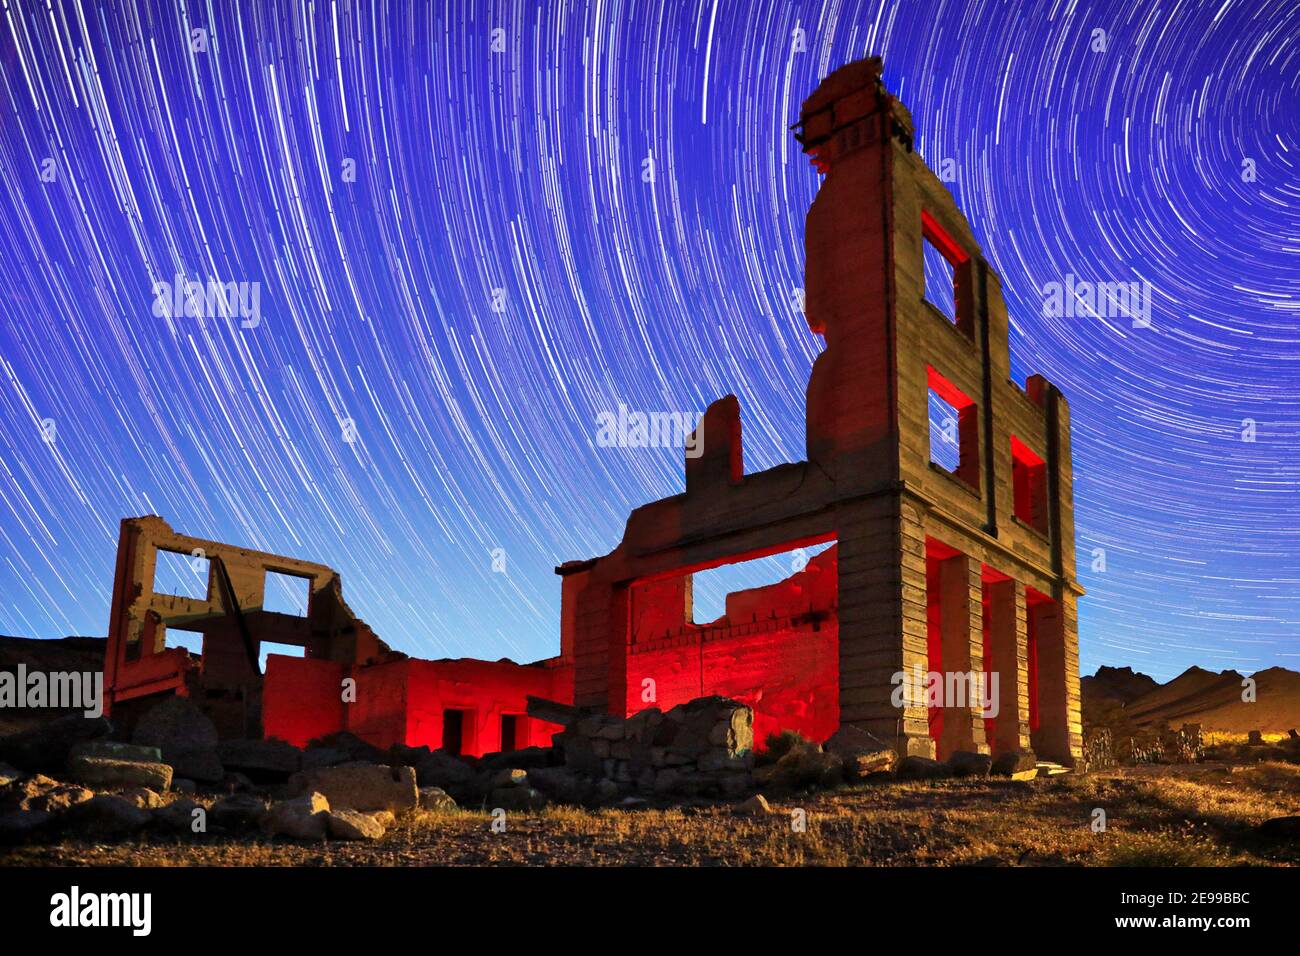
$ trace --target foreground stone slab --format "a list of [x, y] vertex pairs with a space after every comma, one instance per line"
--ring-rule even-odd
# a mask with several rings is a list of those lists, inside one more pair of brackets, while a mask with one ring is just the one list
[[299, 793], [316, 792], [324, 795], [332, 807], [362, 811], [389, 810], [395, 812], [412, 809], [419, 805], [419, 795], [414, 768], [358, 763], [353, 763], [331, 767], [314, 769], [294, 776], [291, 786]]
[[157, 791], [166, 791], [170, 787], [173, 771], [170, 766], [160, 763], [150, 763], [85, 756], [70, 758], [68, 765], [69, 775], [80, 782], [95, 787], [143, 787]]

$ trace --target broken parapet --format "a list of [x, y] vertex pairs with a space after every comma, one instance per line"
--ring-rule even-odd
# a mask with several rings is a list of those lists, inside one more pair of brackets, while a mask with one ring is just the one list
[[563, 755], [563, 766], [528, 771], [531, 779], [563, 801], [582, 802], [588, 799], [607, 800], [620, 796], [642, 795], [733, 796], [746, 792], [752, 785], [753, 753], [753, 712], [749, 707], [724, 697], [703, 697], [664, 711], [652, 707], [625, 719], [530, 697], [528, 715], [565, 726], [552, 742]]
[[[148, 697], [171, 694], [194, 697], [217, 725], [222, 737], [256, 737], [261, 735], [261, 644], [265, 641], [304, 648], [305, 657], [357, 664], [387, 656], [392, 652], [344, 602], [339, 574], [328, 566], [178, 534], [161, 517], [147, 516], [122, 520], [105, 659], [105, 713]], [[207, 567], [206, 589], [202, 597], [163, 594], [153, 590], [158, 552], [178, 554]], [[308, 602], [305, 617], [264, 610], [267, 576], [270, 571], [307, 580]], [[202, 636], [202, 656], [197, 661], [181, 646], [168, 646], [168, 629], [196, 632]]]

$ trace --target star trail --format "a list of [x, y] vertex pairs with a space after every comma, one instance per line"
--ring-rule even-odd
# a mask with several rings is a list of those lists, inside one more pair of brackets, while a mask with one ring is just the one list
[[[535, 659], [558, 651], [559, 563], [612, 550], [629, 509], [683, 489], [681, 450], [598, 444], [597, 417], [620, 406], [696, 414], [727, 392], [741, 399], [747, 471], [803, 458], [803, 390], [821, 343], [802, 320], [803, 223], [819, 179], [789, 132], [803, 100], [836, 65], [879, 53], [889, 88], [913, 111], [920, 154], [947, 179], [1008, 296], [1014, 378], [1042, 372], [1071, 400], [1084, 671], [1125, 663], [1165, 680], [1193, 663], [1216, 669], [1300, 665], [1300, 7], [1291, 0], [1096, 3], [600, 2], [0, 2], [0, 633], [45, 637], [106, 632], [119, 519], [156, 512], [182, 532], [329, 563], [341, 571], [349, 604], [392, 646], [418, 656]], [[1150, 327], [1100, 315], [1044, 316], [1042, 289], [1069, 276], [1091, 282], [1141, 282], [1150, 290]], [[256, 314], [158, 308], [159, 292], [178, 280], [256, 288]]]

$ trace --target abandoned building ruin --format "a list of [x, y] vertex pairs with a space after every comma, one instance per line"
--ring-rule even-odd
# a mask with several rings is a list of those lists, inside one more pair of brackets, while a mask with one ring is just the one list
[[[733, 395], [712, 403], [703, 420], [703, 455], [685, 459], [685, 492], [635, 509], [618, 546], [606, 556], [563, 564], [560, 654], [535, 663], [413, 659], [388, 649], [344, 603], [338, 574], [324, 566], [176, 535], [159, 517], [123, 520], [106, 663], [107, 707], [118, 710], [169, 692], [193, 696], [212, 712], [223, 734], [275, 736], [295, 744], [345, 729], [381, 747], [401, 742], [475, 755], [548, 743], [559, 727], [526, 715], [530, 694], [625, 716], [650, 706], [666, 709], [704, 695], [728, 696], [753, 707], [755, 739], [788, 728], [820, 742], [848, 723], [894, 743], [900, 754], [943, 758], [957, 751], [1023, 751], [1073, 767], [1082, 754], [1072, 478], [1068, 405], [1058, 389], [1036, 374], [1021, 388], [1010, 380], [1007, 310], [998, 281], [948, 191], [913, 150], [911, 115], [883, 86], [879, 59], [851, 63], [830, 75], [803, 105], [796, 138], [825, 177], [806, 222], [806, 316], [811, 331], [825, 338], [806, 391], [806, 460], [750, 474], [744, 471], [740, 407]], [[703, 625], [692, 621], [692, 575], [719, 566], [815, 546], [823, 549], [785, 581], [728, 595], [724, 616]], [[977, 699], [894, 702], [898, 675], [918, 672], [998, 673], [996, 716], [987, 716]], [[155, 595], [151, 584], [157, 551], [196, 552], [210, 560], [207, 599]], [[263, 610], [264, 579], [269, 570], [310, 580], [306, 618]], [[955, 412], [958, 458], [952, 470], [932, 461], [929, 410], [932, 394]], [[955, 314], [951, 319], [927, 301], [923, 263], [926, 243], [950, 266]], [[168, 627], [201, 632], [201, 659], [166, 644]], [[303, 647], [305, 657], [270, 654], [264, 676], [258, 665], [262, 640]], [[339, 693], [346, 677], [356, 682], [353, 703]]]

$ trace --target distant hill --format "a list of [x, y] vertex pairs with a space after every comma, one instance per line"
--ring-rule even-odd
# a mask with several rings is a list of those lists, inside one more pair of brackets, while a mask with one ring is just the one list
[[[105, 638], [75, 636], [58, 639], [40, 639], [0, 636], [0, 671], [16, 673], [18, 664], [24, 664], [30, 671], [91, 672], [102, 670], [106, 644]], [[18, 732], [40, 724], [61, 714], [65, 711], [40, 709], [0, 709], [0, 736]]]
[[102, 668], [106, 642], [105, 638], [76, 636], [57, 639], [40, 639], [0, 636], [0, 669], [12, 670], [15, 665], [22, 663], [31, 668], [48, 671], [97, 670]]
[[1100, 713], [1119, 705], [1126, 719], [1137, 727], [1180, 726], [1185, 723], [1199, 723], [1205, 731], [1245, 734], [1253, 729], [1275, 734], [1300, 727], [1300, 674], [1278, 666], [1251, 674], [1255, 682], [1255, 703], [1242, 701], [1244, 675], [1232, 669], [1217, 673], [1193, 666], [1163, 686], [1147, 675], [1125, 668], [1101, 667], [1095, 675], [1081, 679], [1085, 711]]
[[1160, 686], [1154, 679], [1147, 675], [1134, 671], [1130, 666], [1121, 668], [1101, 666], [1095, 675], [1082, 677], [1082, 692], [1086, 696], [1116, 700], [1126, 704], [1156, 689]]

